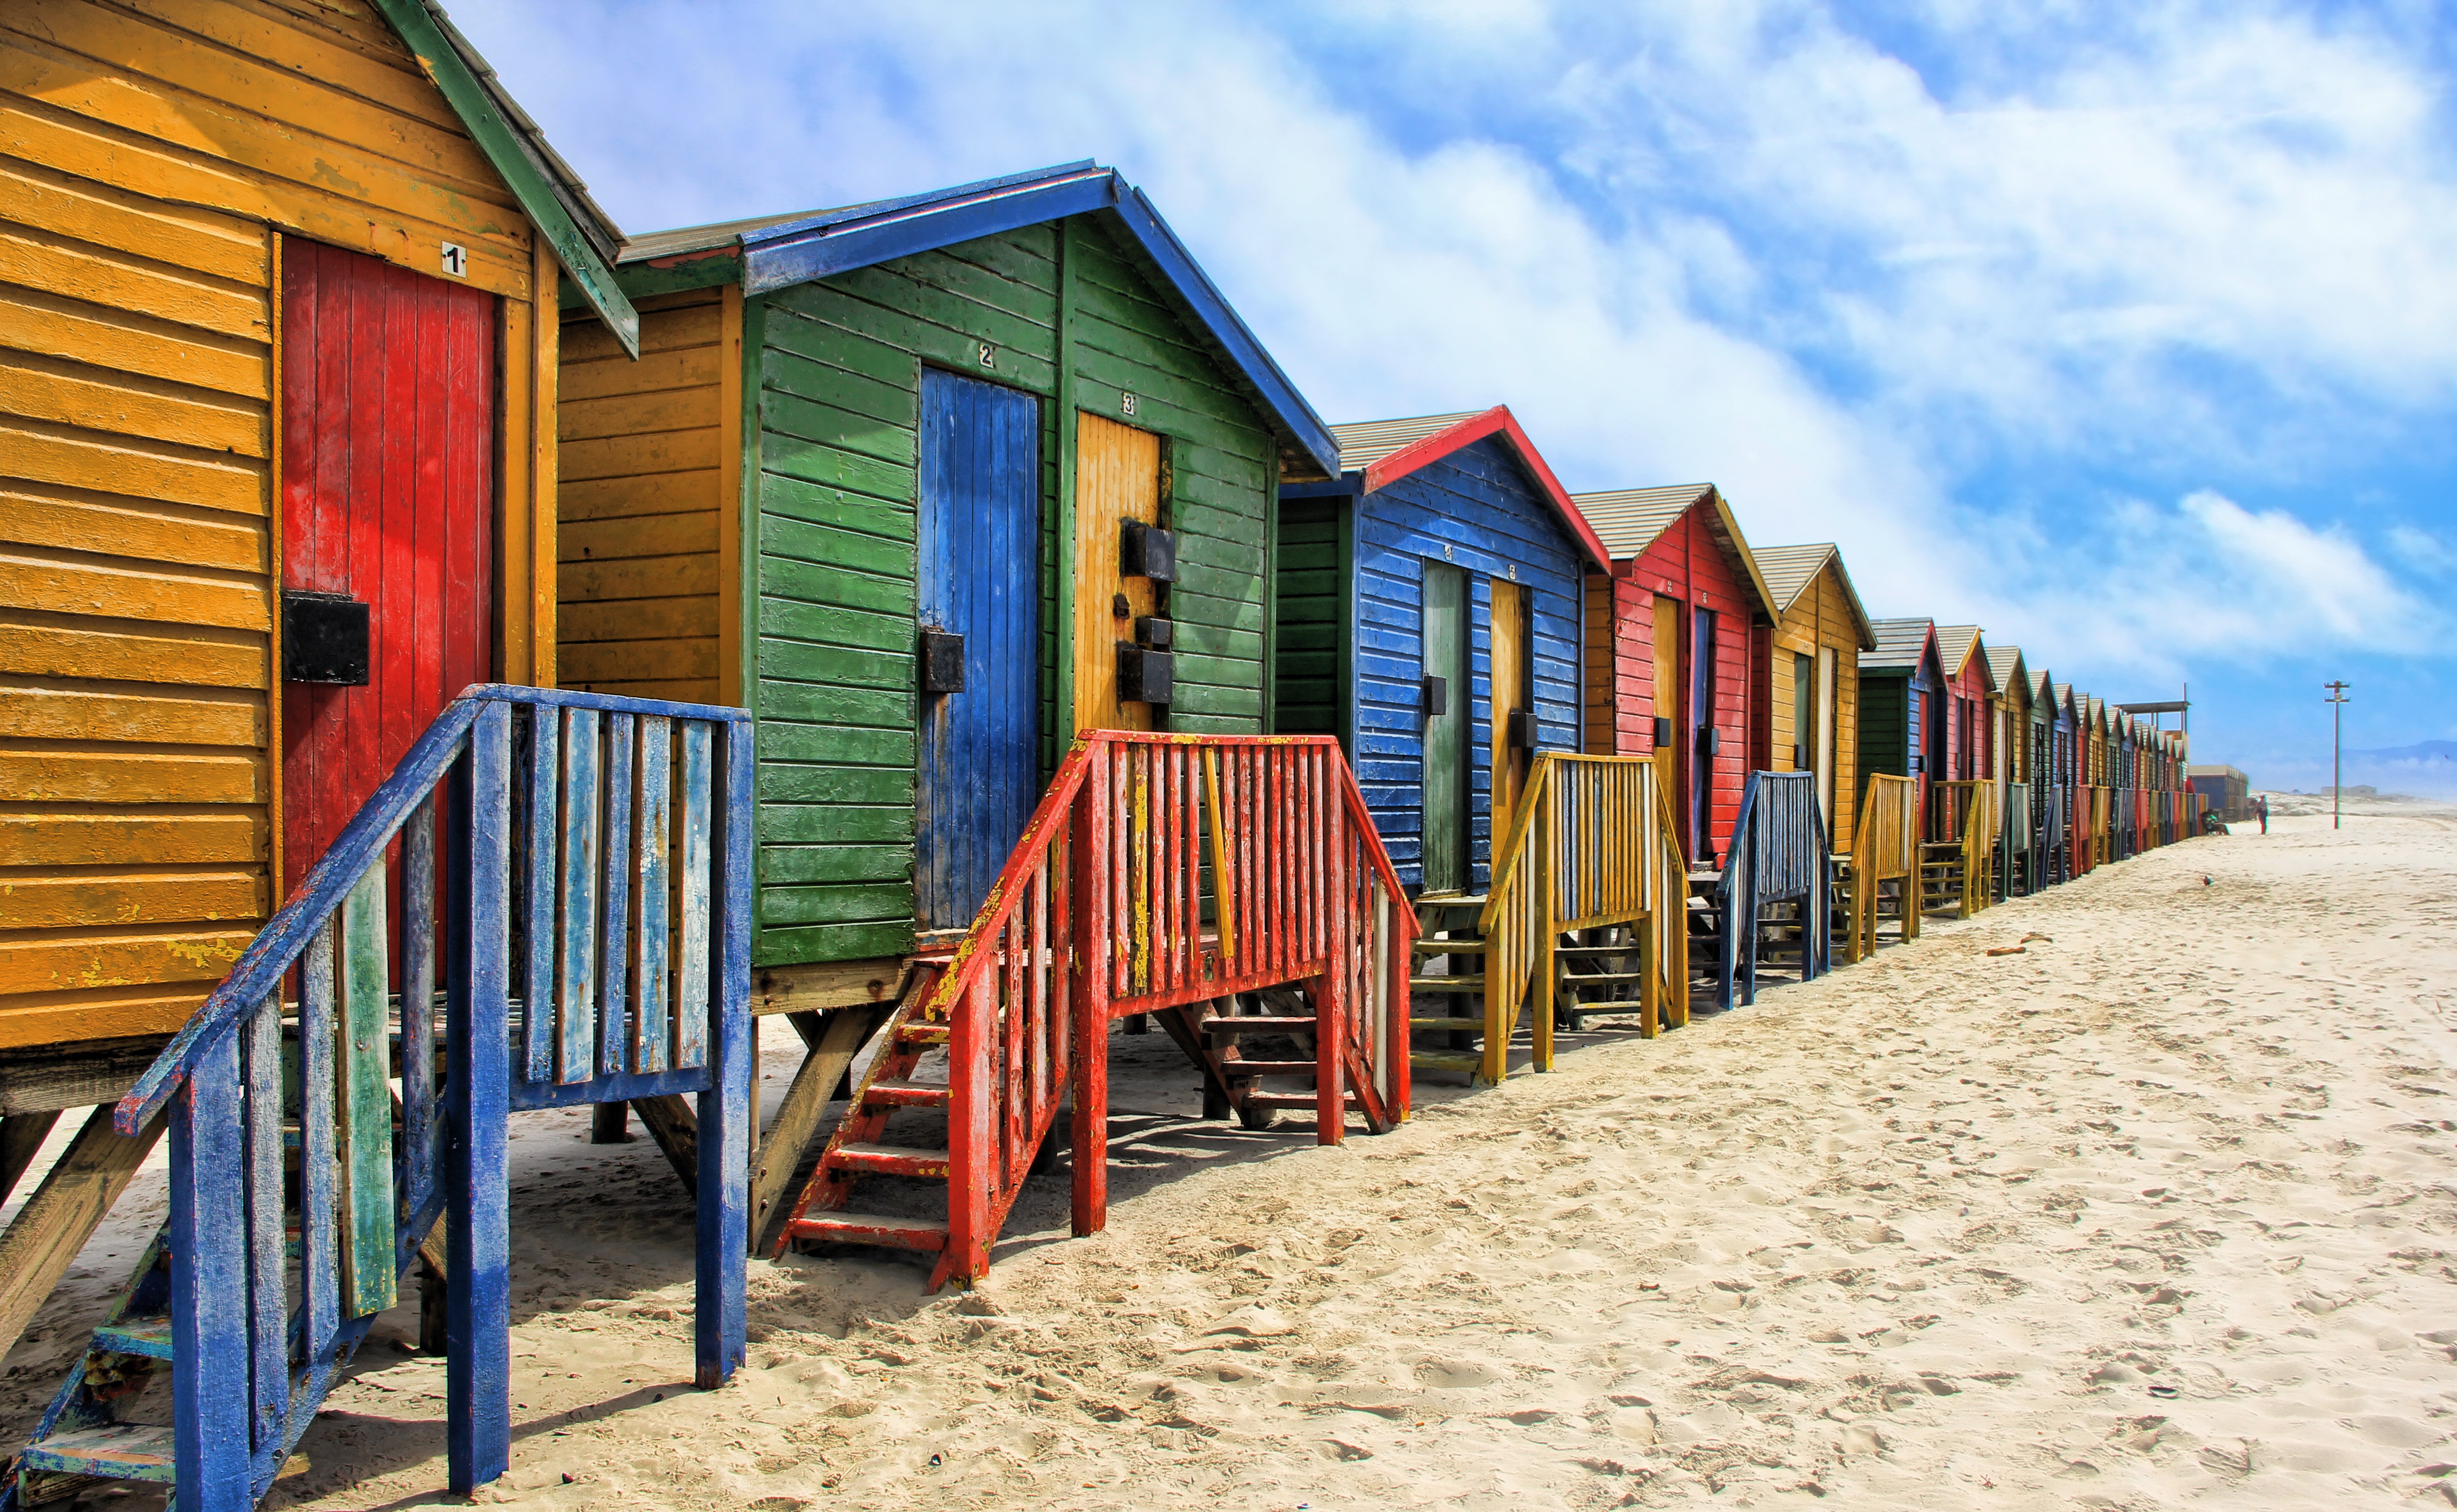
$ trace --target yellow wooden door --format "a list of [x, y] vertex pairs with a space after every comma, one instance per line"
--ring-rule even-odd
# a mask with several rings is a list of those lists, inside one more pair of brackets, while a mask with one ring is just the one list
[[1658, 779], [1668, 792], [1676, 795], [1686, 793], [1686, 759], [1678, 734], [1683, 727], [1681, 691], [1683, 687], [1681, 652], [1683, 613], [1681, 602], [1669, 596], [1658, 595], [1653, 599], [1652, 672], [1653, 675], [1653, 716], [1649, 734], [1668, 726], [1675, 733], [1668, 741], [1654, 746]]
[[1510, 712], [1528, 708], [1526, 590], [1518, 584], [1497, 580], [1492, 583], [1490, 717], [1494, 858], [1498, 861], [1526, 776], [1529, 753], [1511, 744]]
[[[1072, 684], [1075, 729], [1154, 729], [1151, 705], [1122, 702], [1118, 696], [1117, 645], [1133, 641], [1132, 618], [1157, 613], [1157, 586], [1146, 577], [1125, 578], [1120, 571], [1121, 522], [1131, 519], [1156, 524], [1160, 518], [1161, 438], [1089, 413], [1079, 412], [1075, 569], [1076, 602]], [[1125, 600], [1125, 613], [1118, 613], [1118, 596]]]

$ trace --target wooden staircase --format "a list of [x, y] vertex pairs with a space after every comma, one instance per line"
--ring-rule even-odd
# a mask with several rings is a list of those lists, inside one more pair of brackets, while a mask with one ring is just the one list
[[[1203, 1073], [1205, 1112], [1267, 1128], [1281, 1110], [1313, 1109], [1316, 1139], [1336, 1144], [1352, 1117], [1378, 1134], [1406, 1115], [1408, 972], [1417, 925], [1335, 741], [1320, 736], [1190, 736], [1094, 730], [1079, 736], [966, 935], [951, 955], [928, 958], [884, 1029], [886, 1037], [776, 1242], [857, 1244], [937, 1253], [931, 1285], [972, 1282], [986, 1273], [991, 1250], [1071, 1092], [1074, 1232], [1095, 1233], [1105, 1222], [1107, 1043], [1113, 1020], [1157, 1021]], [[854, 1208], [857, 1186], [886, 1177], [908, 1183], [903, 1198]], [[1294, 1042], [1301, 1059], [1253, 1053], [1265, 1036]]]
[[[55, 1501], [97, 1481], [169, 1484], [182, 1512], [243, 1512], [266, 1493], [362, 1341], [421, 1257], [447, 1275], [445, 1454], [450, 1489], [465, 1497], [506, 1470], [510, 1441], [506, 1117], [517, 1109], [697, 1095], [696, 1384], [721, 1386], [742, 1360], [751, 1078], [749, 991], [751, 748], [748, 715], [733, 710], [514, 687], [466, 689], [421, 735], [178, 1035], [112, 1112], [121, 1135], [168, 1127], [170, 1216], [0, 1485], [0, 1512]], [[392, 1057], [394, 1014], [403, 1046], [444, 1046], [443, 1078], [430, 1052]]]
[[[1410, 1064], [1414, 1069], [1442, 1071], [1465, 1076], [1472, 1087], [1486, 1080], [1484, 1044], [1488, 1028], [1485, 1007], [1487, 942], [1476, 931], [1489, 901], [1483, 894], [1419, 898], [1414, 906], [1426, 931], [1415, 940], [1409, 987], [1412, 1005]], [[1505, 1045], [1516, 1025], [1500, 1030]]]

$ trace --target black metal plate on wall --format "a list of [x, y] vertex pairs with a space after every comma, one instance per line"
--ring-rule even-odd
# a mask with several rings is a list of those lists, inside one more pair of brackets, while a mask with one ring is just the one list
[[920, 692], [937, 695], [964, 692], [964, 636], [960, 633], [925, 628], [919, 632], [919, 661]]
[[1156, 650], [1170, 650], [1173, 644], [1173, 621], [1160, 616], [1141, 616], [1134, 619], [1135, 639], [1140, 645]]
[[1173, 653], [1119, 642], [1118, 649], [1119, 697], [1123, 700], [1167, 706], [1173, 701]]
[[1653, 744], [1658, 749], [1669, 747], [1673, 739], [1673, 720], [1668, 716], [1658, 716], [1654, 718]]
[[1429, 674], [1422, 678], [1422, 713], [1426, 718], [1441, 717], [1447, 714], [1447, 677]]
[[283, 633], [283, 676], [286, 681], [319, 685], [362, 687], [370, 684], [370, 606], [339, 593], [286, 590], [282, 593]]
[[1138, 520], [1128, 519], [1121, 522], [1120, 575], [1166, 583], [1175, 581], [1175, 542], [1173, 532]]
[[1511, 710], [1508, 718], [1508, 744], [1512, 749], [1532, 750], [1537, 746], [1538, 735], [1538, 722], [1531, 710]]
[[1718, 728], [1708, 727], [1699, 731], [1698, 743], [1701, 753], [1707, 756], [1720, 756], [1721, 733]]

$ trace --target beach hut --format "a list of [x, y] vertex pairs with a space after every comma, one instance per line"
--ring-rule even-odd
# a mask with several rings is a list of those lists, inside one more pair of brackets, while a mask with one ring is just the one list
[[1875, 632], [1834, 545], [1816, 544], [1754, 549], [1753, 555], [1773, 601], [1774, 622], [1761, 631], [1753, 657], [1751, 768], [1770, 772], [1812, 771], [1833, 849], [1849, 849], [1856, 792], [1860, 656], [1876, 647]]
[[[1336, 735], [1351, 755], [1374, 822], [1430, 927], [1412, 990], [1432, 1043], [1413, 1064], [1498, 1081], [1532, 981], [1552, 986], [1529, 1024], [1533, 1064], [1549, 1066], [1552, 1020], [1577, 1025], [1583, 1009], [1616, 1004], [1643, 1013], [1643, 973], [1621, 969], [1641, 953], [1621, 936], [1639, 922], [1627, 901], [1572, 904], [1570, 918], [1612, 917], [1563, 946], [1574, 926], [1548, 901], [1539, 926], [1515, 933], [1499, 926], [1517, 893], [1597, 863], [1624, 829], [1655, 826], [1642, 775], [1615, 784], [1611, 757], [1585, 757], [1581, 689], [1585, 582], [1611, 567], [1604, 549], [1508, 408], [1338, 425], [1339, 476], [1280, 487], [1273, 715], [1278, 731]], [[1616, 803], [1565, 803], [1549, 823], [1523, 823], [1534, 779], [1558, 768], [1561, 782], [1596, 781]], [[1669, 890], [1684, 891], [1676, 866]]]
[[2035, 817], [2037, 885], [2041, 887], [2066, 880], [2069, 860], [2069, 831], [2072, 804], [2065, 763], [2065, 742], [2060, 728], [2061, 704], [2052, 672], [2042, 669], [2032, 674], [2030, 736], [2035, 783], [2032, 800]]
[[[789, 1018], [808, 1052], [763, 1145], [752, 1190], [754, 1232], [779, 1232], [800, 1162], [861, 1045], [891, 1021], [899, 1046], [947, 1033], [948, 992], [981, 969], [962, 942], [1009, 920], [1021, 891], [1049, 887], [1064, 859], [994, 892], [1048, 785], [1084, 732], [1167, 735], [1168, 742], [1093, 741], [1119, 788], [1072, 776], [1064, 799], [1086, 824], [1159, 783], [1118, 846], [1176, 833], [1157, 811], [1186, 799], [1184, 762], [1198, 760], [1211, 845], [1245, 844], [1284, 810], [1239, 806], [1242, 763], [1301, 762], [1320, 803], [1349, 777], [1304, 745], [1231, 747], [1273, 729], [1272, 598], [1279, 485], [1340, 474], [1339, 445], [1143, 195], [1113, 171], [1086, 160], [900, 198], [637, 236], [620, 249], [617, 277], [640, 312], [642, 360], [635, 364], [576, 320], [563, 352], [560, 649], [567, 684], [608, 693], [710, 698], [749, 709], [757, 725], [755, 1009]], [[947, 1224], [857, 1233], [836, 1211], [859, 1164], [868, 1106], [827, 1148], [793, 1235], [937, 1249], [953, 1276], [977, 1274], [997, 1222], [1013, 1189], [984, 1166], [955, 1173]], [[1112, 999], [1163, 1002], [1159, 1021], [1204, 1068], [1208, 1108], [1256, 1112], [1266, 1092], [1223, 1068], [1234, 1033], [1200, 1037], [1187, 989], [1238, 975], [1224, 938], [1187, 948], [1193, 978], [1113, 983]], [[1097, 1184], [1101, 1077], [1081, 1059], [1105, 1055], [1105, 1024], [1077, 1050], [1079, 1180]], [[1217, 898], [1169, 904], [1121, 860], [1153, 909], [1131, 947], [1216, 924]], [[1019, 1137], [1037, 1146], [1057, 1104], [1036, 1092]], [[1201, 886], [1225, 886], [1243, 862], [1206, 856]], [[1283, 840], [1275, 854], [1345, 868], [1331, 852]], [[1185, 883], [1191, 839], [1153, 861]], [[1078, 1222], [1099, 1226], [1093, 1191]]]
[[1430, 898], [1478, 893], [1489, 883], [1494, 835], [1505, 827], [1537, 753], [1583, 749], [1580, 662], [1584, 581], [1610, 567], [1603, 547], [1505, 405], [1483, 411], [1333, 426], [1341, 469], [1335, 478], [1280, 486], [1272, 725], [1279, 733], [1332, 734], [1343, 742], [1401, 879]]
[[2037, 815], [2033, 797], [2036, 790], [2032, 716], [2034, 683], [2019, 647], [1988, 646], [1985, 653], [1993, 700], [1992, 718], [2000, 853], [1996, 872], [1996, 888], [1999, 899], [2035, 891]]
[[2182, 770], [2185, 786], [2203, 800], [2206, 810], [2224, 822], [2238, 822], [2248, 817], [2250, 810], [2250, 788], [2248, 775], [2225, 763], [2184, 764]]
[[1683, 845], [1695, 867], [1710, 869], [1738, 812], [1748, 766], [1747, 732], [1752, 728], [1750, 657], [1753, 627], [1775, 620], [1772, 595], [1727, 502], [1711, 483], [1578, 494], [1572, 497], [1614, 559], [1610, 578], [1590, 582], [1587, 649], [1588, 751], [1656, 756], [1671, 791]]
[[1977, 626], [1944, 626], [1936, 629], [1942, 680], [1934, 713], [1944, 726], [1937, 743], [1943, 759], [1929, 784], [1922, 867], [1924, 907], [1952, 910], [1965, 916], [1986, 903], [1981, 892], [1992, 860], [1995, 836], [1993, 742], [1993, 694], [1983, 637]]
[[[0, 661], [13, 685], [1, 697], [0, 894], [9, 899], [0, 977], [0, 1195], [62, 1109], [116, 1098], [205, 997], [419, 732], [466, 683], [554, 681], [554, 321], [538, 303], [564, 278], [611, 345], [631, 341], [635, 323], [608, 269], [616, 235], [465, 42], [421, 4], [269, 10], [228, 0], [148, 11], [66, 0], [0, 15], [10, 132], [0, 199], [11, 253], [0, 268], [9, 382], [0, 392], [0, 534], [8, 543]], [[58, 1273], [48, 1260], [0, 1276], [0, 1354]], [[104, 1109], [78, 1145], [117, 1191], [151, 1139], [111, 1142]]]
[[1900, 909], [1906, 937], [1915, 932], [1924, 817], [1930, 786], [1947, 768], [1945, 743], [1948, 723], [1943, 715], [1945, 677], [1934, 623], [1923, 617], [1872, 621], [1877, 647], [1861, 654], [1857, 765], [1865, 794], [1869, 778], [1881, 776], [1907, 783], [1903, 798], [1911, 831], [1907, 872], [1898, 882], [1893, 876], [1864, 878], [1855, 872], [1846, 880], [1859, 912], [1873, 918], [1887, 899]]

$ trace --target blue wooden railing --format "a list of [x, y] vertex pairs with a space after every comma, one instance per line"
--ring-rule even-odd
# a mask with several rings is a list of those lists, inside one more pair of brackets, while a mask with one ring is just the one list
[[1827, 832], [1817, 792], [1817, 773], [1750, 772], [1732, 829], [1724, 869], [1717, 884], [1717, 909], [1722, 922], [1717, 1000], [1719, 1007], [1731, 1007], [1737, 989], [1744, 1004], [1754, 1004], [1761, 912], [1767, 903], [1789, 901], [1800, 905], [1800, 980], [1809, 981], [1830, 968], [1833, 881]]
[[[421, 736], [184, 1030], [116, 1108], [117, 1128], [132, 1135], [167, 1108], [171, 1145], [168, 1328], [174, 1385], [176, 1501], [182, 1512], [248, 1508], [263, 1494], [441, 1213], [446, 1217], [448, 1475], [463, 1495], [506, 1470], [510, 1431], [506, 1117], [514, 1110], [688, 1092], [698, 1096], [696, 1380], [717, 1386], [743, 1357], [749, 1107], [748, 946], [751, 917], [751, 725], [739, 710], [492, 685], [469, 688]], [[48, 1415], [26, 1461], [60, 1473], [106, 1474], [64, 1448], [86, 1397], [71, 1388]], [[389, 1014], [398, 1002], [400, 1139], [395, 1143]], [[296, 1129], [297, 1195], [285, 1196], [284, 1146]], [[446, 1053], [440, 1085], [432, 1052], [439, 1031]], [[296, 1231], [295, 1281], [284, 1257]]]

